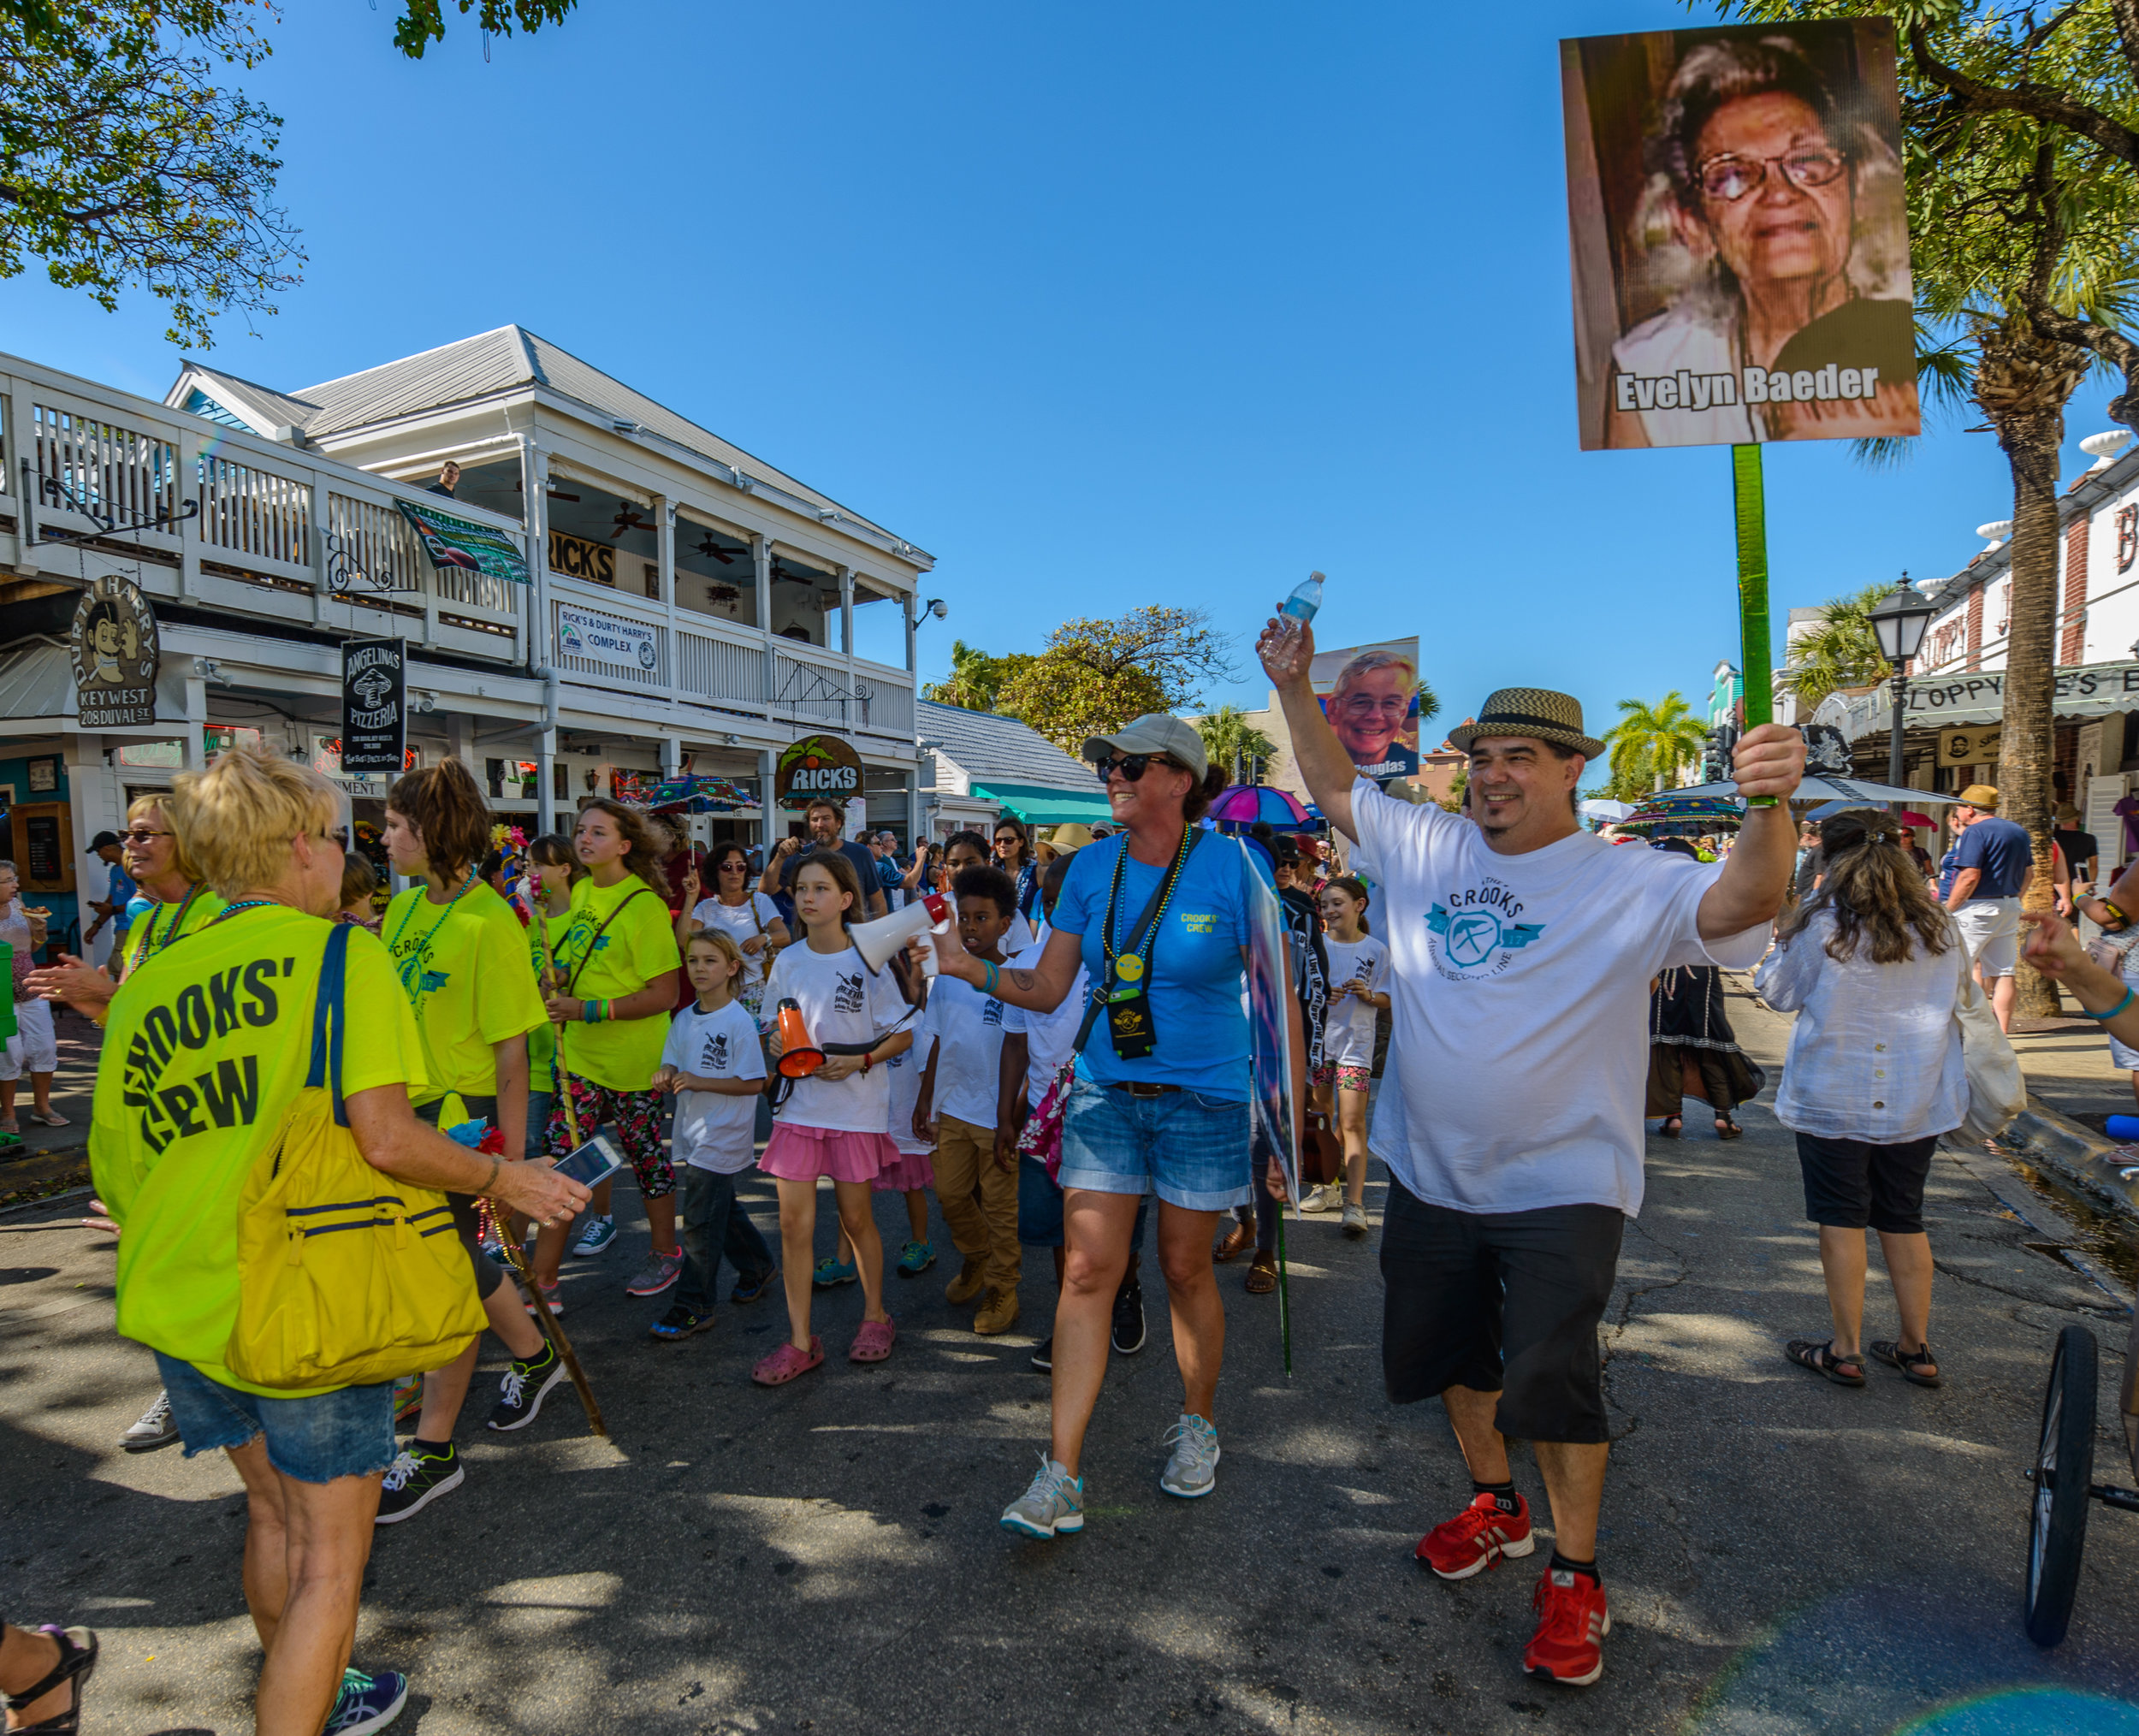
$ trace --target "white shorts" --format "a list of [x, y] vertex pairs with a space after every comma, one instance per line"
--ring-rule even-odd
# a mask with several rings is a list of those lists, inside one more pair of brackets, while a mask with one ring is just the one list
[[47, 1074], [56, 1071], [57, 1061], [56, 1035], [50, 1004], [39, 998], [18, 1003], [15, 1009], [18, 1024], [17, 1034], [7, 1040], [3, 1055], [0, 1055], [0, 1081], [18, 1081], [25, 1072]]
[[1958, 924], [1971, 960], [1985, 981], [2016, 975], [2018, 948], [2020, 898], [2017, 897], [1974, 899], [1964, 904], [1956, 913]]

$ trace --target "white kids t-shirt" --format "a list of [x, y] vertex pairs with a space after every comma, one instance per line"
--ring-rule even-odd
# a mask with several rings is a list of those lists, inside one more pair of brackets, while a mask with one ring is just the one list
[[917, 1104], [927, 1039], [917, 1031], [913, 1045], [883, 1064], [881, 1069], [889, 1075], [888, 1135], [898, 1150], [906, 1155], [926, 1154], [934, 1150], [931, 1143], [914, 1136], [913, 1115]]
[[[673, 1016], [662, 1053], [662, 1063], [686, 1074], [716, 1079], [763, 1080], [767, 1074], [756, 1024], [739, 1002], [732, 999], [714, 1011], [702, 1011], [695, 1004]], [[672, 1152], [674, 1162], [716, 1173], [736, 1174], [750, 1167], [755, 1155], [755, 1096], [684, 1090], [676, 1093]]]
[[[745, 941], [761, 937], [767, 928], [780, 919], [778, 907], [767, 894], [753, 891], [748, 902], [732, 906], [714, 897], [703, 899], [692, 908], [691, 916], [704, 930], [726, 933], [741, 950]], [[748, 987], [761, 980], [764, 973], [764, 953], [762, 948], [743, 953], [744, 969], [739, 986]]]
[[[1005, 1004], [1003, 1018], [1004, 1034], [1023, 1033], [1028, 1038], [1027, 1098], [1028, 1109], [1037, 1111], [1059, 1067], [1069, 1061], [1087, 1006], [1089, 974], [1081, 963], [1073, 985], [1055, 1012], [1042, 1014]], [[1050, 932], [1043, 923], [1036, 945], [1012, 957], [1009, 969], [1037, 969]]]
[[933, 981], [915, 1047], [925, 1065], [932, 1043], [936, 1055], [933, 1110], [937, 1116], [946, 1114], [980, 1128], [993, 1129], [998, 1118], [1000, 1054], [1005, 1009], [1003, 1002], [946, 974]]
[[1496, 855], [1476, 825], [1434, 807], [1404, 804], [1361, 779], [1351, 794], [1359, 841], [1381, 871], [1384, 894], [1376, 904], [1388, 951], [1395, 1029], [1369, 1146], [1414, 1197], [1466, 1213], [1500, 1213], [1593, 1202], [1636, 1215], [1643, 1199], [1643, 1112], [1649, 1060], [1649, 981], [1673, 965], [1749, 969], [1766, 950], [1768, 924], [1704, 945], [1698, 933], [1698, 907], [1722, 870], [1674, 853], [1616, 849], [1591, 832], [1576, 832], [1533, 852]]
[[[850, 946], [838, 953], [816, 952], [805, 941], [782, 949], [770, 973], [761, 1015], [767, 1029], [775, 1027], [780, 999], [795, 998], [814, 1044], [874, 1042], [900, 1025], [911, 1012], [891, 970], [871, 972], [858, 951]], [[810, 1075], [794, 1081], [791, 1094], [775, 1113], [779, 1121], [829, 1130], [884, 1134], [888, 1129], [890, 1077], [883, 1067], [832, 1082]]]
[[1372, 992], [1385, 992], [1388, 984], [1388, 947], [1378, 938], [1368, 934], [1355, 943], [1343, 943], [1325, 935], [1324, 944], [1329, 966], [1328, 979], [1331, 997], [1324, 1019], [1324, 1060], [1329, 1065], [1372, 1066], [1377, 1021], [1373, 1007], [1354, 993], [1336, 998], [1336, 988], [1357, 978]]

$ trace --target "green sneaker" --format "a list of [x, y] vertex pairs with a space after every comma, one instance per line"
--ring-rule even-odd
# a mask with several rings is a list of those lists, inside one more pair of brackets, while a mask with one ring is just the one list
[[858, 1280], [858, 1269], [853, 1263], [842, 1264], [834, 1257], [827, 1257], [819, 1262], [813, 1273], [813, 1288], [824, 1290]]
[[936, 1258], [930, 1241], [910, 1241], [904, 1244], [897, 1268], [898, 1275], [904, 1277], [916, 1277], [925, 1272], [935, 1264]]
[[1025, 1494], [1005, 1508], [999, 1522], [1004, 1529], [1029, 1538], [1051, 1538], [1060, 1533], [1081, 1532], [1084, 1524], [1082, 1479], [1070, 1477], [1061, 1465], [1043, 1453], [1041, 1466]]

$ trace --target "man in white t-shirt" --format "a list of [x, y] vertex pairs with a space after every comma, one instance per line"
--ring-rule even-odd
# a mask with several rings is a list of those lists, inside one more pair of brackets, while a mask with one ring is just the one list
[[[1585, 765], [1603, 745], [1584, 733], [1579, 702], [1546, 689], [1502, 689], [1449, 738], [1468, 755], [1472, 820], [1394, 801], [1357, 773], [1320, 711], [1308, 679], [1312, 631], [1287, 638], [1272, 621], [1258, 649], [1284, 707], [1296, 763], [1318, 808], [1377, 867], [1395, 1033], [1369, 1142], [1391, 1175], [1383, 1242], [1385, 1384], [1397, 1402], [1442, 1397], [1474, 1481], [1472, 1503], [1421, 1541], [1419, 1559], [1453, 1580], [1534, 1549], [1527, 1505], [1514, 1490], [1506, 1437], [1532, 1441], [1549, 1499], [1557, 1545], [1535, 1598], [1541, 1621], [1524, 1655], [1526, 1671], [1570, 1686], [1597, 1680], [1609, 1615], [1594, 1549], [1609, 1442], [1597, 1329], [1612, 1290], [1624, 1223], [1641, 1205], [1649, 979], [1669, 965], [1756, 963], [1790, 876], [1795, 838], [1786, 804], [1749, 808], [1736, 849], [1721, 868], [1660, 852], [1617, 850], [1579, 828], [1573, 803]], [[1794, 730], [1763, 725], [1739, 738], [1733, 772], [1744, 793], [1787, 797], [1802, 777], [1804, 743]]]

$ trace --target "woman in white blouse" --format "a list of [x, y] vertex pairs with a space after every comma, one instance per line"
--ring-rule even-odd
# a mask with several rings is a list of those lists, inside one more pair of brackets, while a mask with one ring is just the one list
[[1856, 809], [1826, 821], [1820, 834], [1824, 873], [1820, 889], [1779, 926], [1775, 946], [1757, 971], [1756, 989], [1775, 1010], [1798, 1013], [1775, 1103], [1776, 1118], [1796, 1133], [1809, 1216], [1819, 1228], [1820, 1253], [1834, 1329], [1830, 1341], [1792, 1340], [1786, 1351], [1792, 1360], [1847, 1387], [1866, 1383], [1859, 1340], [1867, 1265], [1866, 1226], [1878, 1232], [1900, 1320], [1899, 1337], [1871, 1343], [1870, 1353], [1917, 1385], [1937, 1386], [1942, 1378], [1927, 1340], [1933, 1262], [1921, 1215], [1924, 1187], [1937, 1138], [1961, 1124], [1969, 1100], [1955, 1003], [1968, 977], [1966, 948], [1905, 849], [1905, 834], [1890, 815]]

